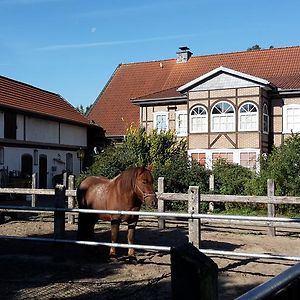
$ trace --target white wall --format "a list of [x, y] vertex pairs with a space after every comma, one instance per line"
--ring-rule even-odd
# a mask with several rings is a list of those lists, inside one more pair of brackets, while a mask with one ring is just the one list
[[59, 123], [54, 121], [47, 120], [30, 117], [26, 116], [26, 141], [39, 142], [50, 143], [54, 143], [58, 144], [59, 142]]
[[19, 140], [23, 140], [24, 138], [24, 120], [25, 116], [23, 115], [19, 115], [18, 113], [16, 121], [17, 128], [16, 133], [16, 139]]
[[86, 146], [87, 144], [87, 129], [85, 128], [73, 125], [61, 123], [60, 128], [60, 144], [74, 145], [79, 146]]
[[[61, 174], [66, 168], [66, 153], [72, 153], [73, 157], [73, 174], [77, 177], [80, 173], [80, 161], [77, 157], [77, 151], [56, 150], [33, 148], [22, 148], [4, 147], [4, 164], [0, 166], [0, 168], [7, 168], [7, 166], [9, 171], [17, 170], [15, 171], [21, 171], [21, 158], [23, 154], [30, 154], [34, 158], [34, 149], [38, 150], [38, 157], [42, 154], [47, 156], [47, 184], [48, 188], [52, 188], [52, 179], [54, 175]], [[39, 165], [34, 165], [33, 161], [33, 173], [37, 173], [37, 177], [38, 179]]]

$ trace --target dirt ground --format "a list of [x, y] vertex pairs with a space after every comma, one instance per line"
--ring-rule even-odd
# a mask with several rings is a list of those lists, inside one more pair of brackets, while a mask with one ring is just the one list
[[[0, 299], [134, 299], [171, 299], [171, 282], [170, 259], [169, 253], [160, 253], [152, 251], [137, 251], [137, 264], [130, 264], [126, 259], [126, 249], [119, 249], [118, 261], [112, 262], [108, 261], [108, 249], [103, 247], [88, 248], [77, 245], [56, 245], [43, 242], [16, 241], [0, 239]], [[266, 235], [266, 229], [256, 229], [245, 227], [214, 226], [202, 225], [202, 248], [243, 252], [282, 254], [292, 256], [300, 256], [300, 232], [292, 233], [278, 230], [279, 236], [271, 237]], [[266, 260], [262, 259], [217, 257], [212, 257], [219, 267], [219, 299], [233, 299], [259, 284], [268, 280], [293, 265], [295, 261]], [[136, 244], [171, 246], [181, 245], [187, 241], [187, 233], [186, 224], [182, 222], [167, 223], [167, 229], [161, 230], [157, 229], [157, 222], [149, 220], [140, 220], [136, 235]], [[53, 218], [48, 215], [29, 215], [19, 214], [5, 218], [5, 223], [0, 225], [0, 235], [40, 237], [53, 237]], [[96, 228], [96, 241], [110, 241], [109, 223], [97, 223]], [[66, 224], [66, 239], [75, 239], [76, 235], [77, 225]], [[121, 242], [126, 242], [126, 227], [124, 226], [121, 233]]]

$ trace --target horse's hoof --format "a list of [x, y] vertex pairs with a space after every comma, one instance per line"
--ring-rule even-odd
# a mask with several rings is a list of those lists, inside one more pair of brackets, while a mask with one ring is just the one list
[[118, 260], [117, 255], [114, 255], [110, 254], [109, 257], [109, 262], [117, 262]]
[[138, 262], [137, 258], [134, 256], [128, 256], [128, 263], [136, 265]]

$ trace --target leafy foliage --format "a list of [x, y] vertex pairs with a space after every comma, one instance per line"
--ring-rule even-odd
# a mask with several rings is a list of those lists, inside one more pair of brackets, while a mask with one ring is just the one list
[[86, 116], [89, 112], [90, 108], [91, 110], [92, 105], [89, 105], [84, 108], [83, 105], [80, 105], [76, 107], [76, 110], [82, 114], [82, 115]]
[[213, 169], [213, 173], [215, 177], [215, 188], [216, 192], [223, 194], [240, 195], [245, 195], [245, 190], [246, 182], [255, 176], [254, 175], [253, 171], [239, 165], [230, 163], [222, 159], [218, 159], [214, 164]]
[[195, 185], [200, 186], [201, 193], [208, 191], [208, 181], [209, 171], [195, 162], [191, 161], [187, 155], [187, 145], [184, 139], [178, 140], [176, 136], [172, 131], [160, 132], [154, 130], [147, 134], [144, 129], [138, 128], [132, 126], [127, 130], [127, 134], [123, 144], [116, 146], [110, 146], [97, 156], [95, 163], [80, 176], [79, 181], [87, 176], [94, 175], [101, 175], [112, 178], [130, 166], [150, 166], [156, 185], [158, 177], [165, 177], [165, 192], [187, 192], [189, 185]]

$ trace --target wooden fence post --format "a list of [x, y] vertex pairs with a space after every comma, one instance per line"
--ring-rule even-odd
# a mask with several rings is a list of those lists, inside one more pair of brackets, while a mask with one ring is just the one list
[[64, 172], [63, 175], [63, 184], [66, 188], [67, 186], [67, 180], [68, 180], [67, 176], [67, 172]]
[[195, 247], [190, 244], [186, 244], [179, 247], [171, 247], [171, 277], [172, 299], [175, 300], [189, 299], [191, 300], [195, 299], [208, 300], [218, 300], [218, 266], [213, 260], [201, 252]]
[[[31, 187], [32, 189], [36, 189], [37, 187], [36, 177], [36, 173], [33, 173], [32, 176], [32, 180]], [[36, 207], [36, 196], [37, 195], [33, 194], [31, 196], [31, 205], [32, 207]]]
[[[189, 242], [193, 244], [195, 247], [200, 248], [201, 234], [201, 220], [199, 219], [189, 219], [188, 223], [189, 233]], [[200, 198], [199, 187], [197, 186], [190, 186], [188, 192], [188, 213], [199, 213], [200, 211]]]
[[[209, 177], [209, 190], [210, 192], [214, 192], [214, 187], [215, 181], [214, 174], [211, 174]], [[208, 210], [209, 212], [213, 212], [214, 210], [214, 204], [213, 202], [209, 202], [209, 206]]]
[[[74, 190], [74, 175], [69, 175], [68, 180], [68, 190]], [[68, 208], [74, 208], [75, 206], [75, 197], [71, 196], [68, 196]], [[70, 213], [68, 215], [68, 223], [70, 224], [74, 224], [75, 222], [75, 218], [74, 214]]]
[[[159, 177], [158, 180], [158, 194], [160, 194], [164, 193], [164, 177]], [[158, 212], [164, 212], [165, 210], [165, 201], [158, 198]], [[159, 217], [158, 220], [158, 228], [161, 229], [165, 229], [165, 219], [163, 217]]]
[[[63, 211], [55, 211], [54, 214], [54, 238], [57, 239], [63, 239], [65, 234], [65, 212]], [[65, 193], [66, 187], [62, 185], [56, 185], [55, 190], [55, 208], [65, 208]]]
[[[270, 197], [274, 198], [275, 192], [275, 186], [274, 179], [268, 179], [267, 182], [267, 193], [268, 197]], [[275, 217], [275, 205], [271, 203], [268, 203], [267, 208], [268, 206], [268, 217]], [[268, 229], [268, 235], [273, 236], [277, 235], [276, 234], [276, 229], [275, 227], [270, 225]]]

